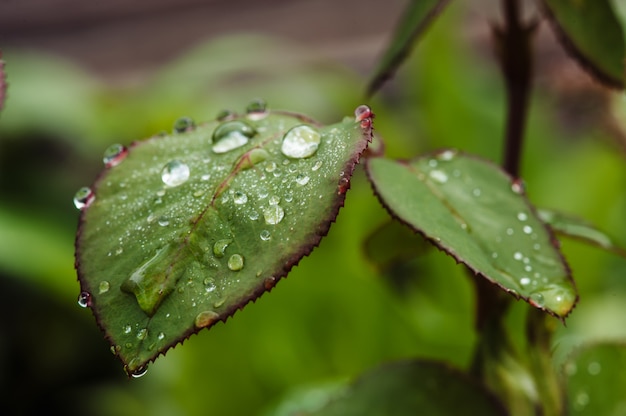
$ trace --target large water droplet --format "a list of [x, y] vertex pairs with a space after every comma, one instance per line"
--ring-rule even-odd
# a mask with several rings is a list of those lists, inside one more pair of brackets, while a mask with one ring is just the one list
[[249, 138], [253, 137], [256, 133], [255, 129], [242, 121], [230, 121], [224, 123], [217, 127], [212, 136], [213, 143], [212, 148], [213, 152], [220, 154], [225, 153], [242, 146], [249, 142]]
[[232, 243], [232, 239], [222, 239], [215, 242], [213, 248], [213, 252], [216, 257], [220, 258], [224, 256], [226, 248]]
[[219, 314], [213, 311], [208, 310], [199, 313], [195, 319], [195, 324], [196, 328], [204, 328], [209, 326], [218, 320]]
[[135, 378], [139, 378], [143, 376], [147, 373], [147, 366], [143, 366], [145, 367], [140, 367], [131, 373], [131, 377]]
[[126, 147], [120, 144], [113, 144], [106, 149], [103, 155], [103, 162], [106, 168], [110, 168], [119, 165], [124, 159], [127, 155], [128, 151]]
[[108, 281], [104, 280], [105, 281], [100, 282], [99, 287], [99, 294], [102, 294], [108, 292], [110, 285]]
[[173, 160], [164, 165], [161, 174], [161, 178], [164, 184], [170, 187], [175, 187], [180, 185], [186, 182], [189, 178], [190, 174], [190, 170], [188, 166], [184, 163], [178, 160]]
[[267, 109], [267, 104], [264, 100], [260, 99], [256, 99], [251, 101], [246, 108], [246, 112], [248, 119], [253, 120], [260, 120], [266, 117], [270, 113]]
[[281, 222], [285, 214], [283, 208], [278, 205], [271, 205], [265, 208], [263, 212], [264, 217], [267, 224], [275, 225]]
[[91, 297], [90, 293], [84, 291], [79, 294], [78, 299], [78, 305], [81, 307], [85, 308], [91, 305]]
[[321, 139], [321, 134], [315, 129], [307, 125], [300, 125], [292, 128], [286, 133], [283, 139], [281, 150], [285, 156], [298, 159], [310, 157], [315, 154], [319, 146]]
[[228, 263], [228, 268], [233, 271], [238, 271], [244, 268], [244, 261], [243, 257], [239, 254], [234, 254], [229, 258]]
[[174, 133], [183, 133], [192, 129], [196, 126], [195, 125], [194, 121], [190, 118], [185, 116], [180, 118], [175, 121], [173, 128]]
[[74, 204], [76, 208], [82, 210], [88, 208], [92, 204], [95, 199], [95, 195], [93, 191], [88, 187], [81, 187], [76, 193], [73, 200]]

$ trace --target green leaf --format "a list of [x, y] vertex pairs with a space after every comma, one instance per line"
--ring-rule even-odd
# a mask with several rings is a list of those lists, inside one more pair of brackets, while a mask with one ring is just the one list
[[436, 362], [415, 360], [384, 365], [362, 376], [342, 395], [317, 412], [309, 413], [316, 416], [385, 415], [446, 415], [461, 414], [484, 415], [504, 415], [506, 411], [500, 402], [481, 385], [458, 371]]
[[626, 56], [626, 48], [624, 32], [617, 18], [609, 0], [543, 0], [544, 10], [552, 25], [566, 50], [589, 72], [598, 80], [608, 85], [624, 89], [626, 67], [624, 63]]
[[227, 318], [269, 289], [319, 243], [342, 206], [354, 167], [371, 138], [371, 112], [325, 128], [308, 118], [290, 113], [264, 111], [261, 106], [241, 116], [225, 112], [220, 119], [195, 128], [191, 123], [176, 123], [176, 133], [133, 144], [128, 151], [121, 146], [113, 146], [104, 154], [107, 166], [95, 183], [93, 191], [85, 187], [76, 196], [75, 202], [82, 210], [76, 244], [76, 263], [82, 291], [81, 302], [92, 308], [97, 320], [129, 374], [142, 373], [147, 363], [192, 334]]
[[368, 85], [367, 90], [367, 95], [370, 96], [380, 89], [386, 80], [390, 78], [397, 69], [408, 56], [413, 45], [428, 28], [435, 18], [440, 14], [451, 0], [412, 0], [402, 16], [402, 19], [396, 28], [390, 44], [380, 61], [378, 67]]
[[547, 209], [539, 209], [537, 212], [538, 217], [547, 224], [557, 233], [574, 238], [626, 257], [626, 249], [617, 245], [611, 237], [587, 221], [583, 219]]
[[424, 235], [436, 245], [475, 272], [482, 275], [516, 297], [525, 299], [534, 306], [562, 318], [570, 312], [578, 297], [568, 269], [549, 232], [535, 214], [533, 208], [525, 198], [522, 183], [513, 180], [499, 168], [487, 162], [448, 150], [440, 153], [406, 162], [401, 162], [380, 158], [367, 160], [367, 170], [378, 197], [392, 215]]
[[578, 351], [565, 362], [563, 369], [565, 380], [568, 406], [570, 415], [621, 415], [626, 414], [626, 397], [624, 389], [626, 385], [626, 346], [617, 344], [610, 344], [606, 343], [585, 347]]

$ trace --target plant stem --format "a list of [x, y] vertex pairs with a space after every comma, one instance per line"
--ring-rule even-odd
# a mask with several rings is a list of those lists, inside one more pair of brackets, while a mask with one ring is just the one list
[[518, 0], [502, 0], [504, 15], [504, 28], [495, 30], [498, 54], [504, 75], [507, 95], [507, 107], [506, 130], [503, 166], [506, 171], [515, 178], [519, 177], [521, 156], [528, 110], [529, 97], [531, 89], [532, 68], [531, 49], [530, 45], [532, 34], [536, 25], [535, 23], [526, 24], [521, 22], [519, 12], [519, 5]]

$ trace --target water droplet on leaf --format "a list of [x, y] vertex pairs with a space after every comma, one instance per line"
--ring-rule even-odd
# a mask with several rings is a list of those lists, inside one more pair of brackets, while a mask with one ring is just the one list
[[120, 144], [113, 144], [106, 149], [103, 156], [103, 162], [106, 168], [110, 168], [119, 165], [124, 159], [127, 155], [128, 151], [126, 147]]
[[207, 311], [199, 312], [195, 319], [195, 324], [196, 328], [203, 328], [209, 326], [218, 320], [219, 314], [213, 311]]
[[194, 128], [196, 126], [195, 125], [194, 121], [190, 118], [185, 116], [180, 118], [175, 121], [173, 128], [174, 133], [183, 133]]
[[246, 108], [246, 112], [247, 116], [250, 120], [260, 120], [266, 117], [269, 113], [267, 109], [267, 104], [264, 100], [260, 99], [256, 99], [250, 102]]
[[299, 185], [303, 186], [309, 183], [310, 177], [306, 175], [300, 174], [298, 174], [295, 179], [296, 183]]
[[313, 166], [312, 166], [311, 170], [313, 171], [317, 171], [321, 167], [323, 163], [322, 160], [317, 160]]
[[540, 293], [535, 293], [531, 294], [529, 299], [530, 299], [531, 304], [533, 304], [538, 307], [543, 307], [545, 303], [545, 301], [544, 296]]
[[88, 187], [81, 187], [76, 193], [73, 200], [74, 204], [76, 208], [82, 210], [88, 208], [92, 204], [95, 199], [95, 195], [93, 191]]
[[448, 177], [446, 173], [440, 170], [432, 170], [428, 173], [430, 177], [437, 182], [442, 183], [446, 183], [448, 179]]
[[268, 201], [269, 205], [277, 205], [279, 204], [281, 200], [279, 196], [275, 195], [274, 195], [270, 197]]
[[273, 225], [280, 223], [284, 217], [284, 212], [283, 208], [278, 205], [271, 205], [264, 209], [263, 213], [266, 223]]
[[256, 133], [255, 129], [249, 125], [241, 121], [228, 121], [218, 126], [213, 134], [213, 143], [212, 148], [213, 152], [220, 154], [225, 153], [238, 148], [248, 143], [249, 138], [253, 137]]
[[260, 236], [261, 240], [266, 241], [270, 240], [271, 236], [270, 232], [267, 230], [263, 230], [260, 232]]
[[78, 299], [78, 305], [83, 308], [85, 308], [91, 305], [91, 296], [88, 292], [84, 291], [79, 294]]
[[236, 118], [236, 113], [230, 110], [222, 110], [217, 114], [216, 119], [218, 121], [227, 121]]
[[237, 204], [241, 205], [246, 203], [248, 200], [248, 198], [246, 194], [240, 191], [236, 191], [234, 194], [233, 199], [234, 203]]
[[180, 185], [186, 182], [189, 178], [190, 174], [190, 170], [188, 166], [184, 163], [180, 161], [176, 160], [172, 160], [165, 165], [162, 170], [161, 174], [161, 178], [164, 184], [170, 187], [175, 187]]
[[233, 271], [238, 271], [242, 269], [243, 269], [244, 264], [244, 260], [242, 256], [238, 254], [234, 254], [229, 258], [228, 263], [228, 268]]
[[284, 155], [291, 158], [300, 159], [309, 157], [315, 154], [319, 146], [321, 139], [321, 134], [315, 129], [307, 125], [300, 125], [292, 128], [286, 133], [283, 139], [281, 150]]
[[360, 122], [368, 118], [372, 118], [373, 114], [370, 107], [366, 105], [361, 105], [356, 108], [354, 112], [355, 116], [355, 120], [356, 122]]
[[213, 248], [213, 252], [216, 257], [220, 258], [224, 256], [226, 248], [232, 243], [232, 239], [222, 239], [215, 242]]
[[100, 282], [99, 287], [99, 294], [107, 293], [110, 287], [110, 286], [109, 282], [105, 280], [105, 281]]

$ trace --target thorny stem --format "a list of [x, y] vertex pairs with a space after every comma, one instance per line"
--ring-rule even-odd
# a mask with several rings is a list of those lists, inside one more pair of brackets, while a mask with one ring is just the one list
[[532, 66], [531, 51], [531, 37], [536, 26], [535, 22], [528, 24], [521, 22], [518, 0], [502, 0], [504, 15], [504, 28], [495, 28], [496, 46], [505, 81], [507, 96], [507, 111], [505, 144], [503, 166], [506, 171], [515, 178], [519, 176], [522, 148], [528, 111], [529, 97], [531, 89]]

